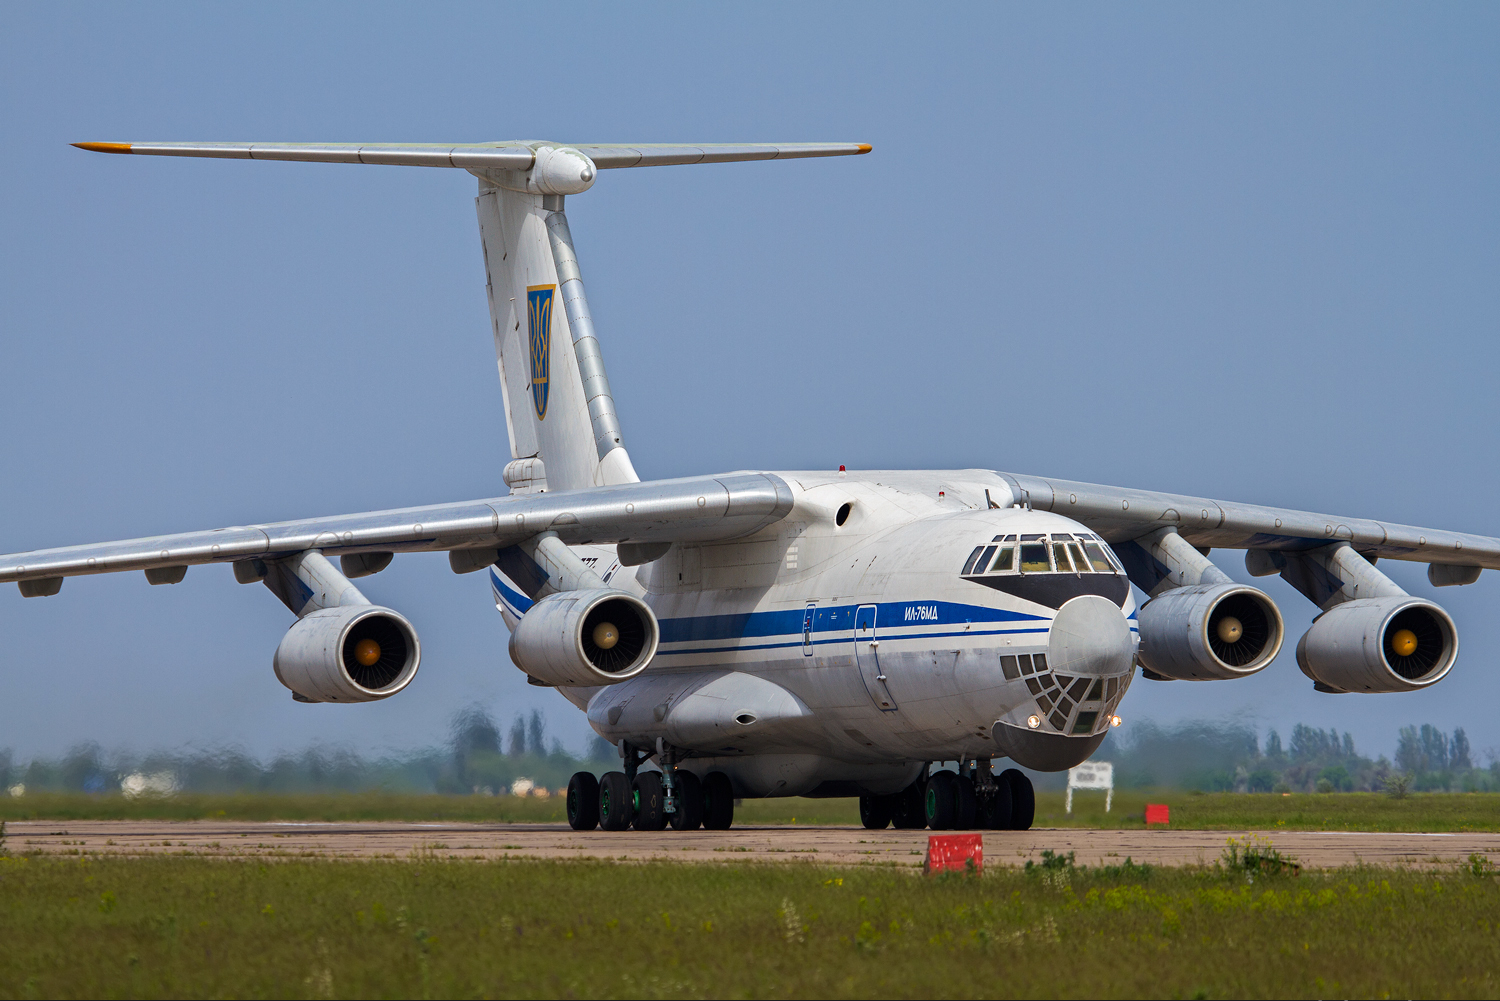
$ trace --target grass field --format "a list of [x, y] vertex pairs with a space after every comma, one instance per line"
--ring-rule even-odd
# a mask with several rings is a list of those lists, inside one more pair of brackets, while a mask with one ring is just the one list
[[11, 997], [931, 997], [935, 996], [1200, 997], [1384, 996], [1491, 997], [1500, 991], [1500, 887], [1489, 873], [1362, 870], [1255, 877], [1241, 870], [1004, 870], [933, 878], [891, 869], [828, 869], [811, 866], [412, 861], [397, 863], [287, 861], [265, 864], [185, 858], [55, 860], [11, 858], [0, 861], [0, 995]]
[[[1103, 812], [1103, 793], [1075, 793], [1074, 814], [1065, 814], [1061, 793], [1038, 793], [1036, 827], [1139, 828], [1147, 801], [1169, 804], [1173, 828], [1211, 829], [1419, 831], [1500, 830], [1500, 793], [1419, 794], [1400, 800], [1368, 793], [1278, 795], [1125, 790], [1116, 794], [1111, 813]], [[481, 823], [564, 822], [562, 799], [362, 793], [318, 795], [181, 795], [164, 799], [61, 793], [31, 793], [19, 798], [0, 797], [0, 820], [55, 819], [158, 819], [467, 821]], [[737, 824], [859, 824], [857, 801], [790, 799], [744, 801], [735, 814]]]

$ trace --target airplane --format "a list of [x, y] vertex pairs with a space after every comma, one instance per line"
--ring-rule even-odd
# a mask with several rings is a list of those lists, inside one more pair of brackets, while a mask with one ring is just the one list
[[1208, 558], [1212, 549], [1242, 550], [1251, 576], [1280, 575], [1321, 610], [1295, 648], [1298, 665], [1319, 692], [1420, 692], [1447, 677], [1459, 653], [1455, 622], [1436, 602], [1407, 594], [1374, 565], [1380, 559], [1426, 562], [1433, 586], [1467, 585], [1500, 563], [1500, 539], [1360, 519], [990, 470], [744, 471], [643, 482], [630, 462], [565, 211], [565, 198], [586, 193], [605, 169], [869, 154], [862, 143], [635, 145], [518, 141], [471, 144], [75, 143], [91, 152], [438, 167], [473, 173], [488, 300], [512, 458], [502, 471], [506, 497], [213, 530], [0, 556], [0, 576], [27, 597], [57, 596], [66, 577], [141, 570], [152, 585], [181, 583], [190, 566], [229, 563], [239, 583], [263, 583], [296, 616], [273, 655], [273, 671], [297, 702], [359, 703], [392, 697], [414, 681], [421, 659], [417, 631], [398, 611], [372, 603], [353, 582], [385, 570], [399, 552], [446, 551], [455, 574], [483, 572], [510, 635], [509, 656], [533, 684], [558, 690], [619, 753], [622, 766], [599, 777], [580, 771], [568, 783], [567, 816], [574, 830], [728, 829], [738, 798], [857, 796], [866, 828], [1027, 830], [1035, 820], [1035, 789], [1018, 766], [994, 772], [997, 758], [1037, 771], [1062, 771], [1088, 759], [1111, 729], [1132, 680], [1230, 681], [1262, 671], [1282, 649], [1286, 624], [1269, 595], [1233, 581]]

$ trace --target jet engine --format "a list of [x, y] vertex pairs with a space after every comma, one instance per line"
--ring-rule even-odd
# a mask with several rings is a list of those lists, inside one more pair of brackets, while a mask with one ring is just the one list
[[1392, 596], [1358, 599], [1338, 604], [1318, 617], [1297, 646], [1297, 661], [1303, 673], [1324, 688], [1342, 692], [1410, 692], [1430, 686], [1445, 677], [1456, 659], [1458, 648], [1456, 628], [1450, 616], [1440, 607], [1422, 598]]
[[415, 631], [406, 618], [390, 609], [367, 604], [323, 608], [307, 613], [288, 630], [278, 647], [273, 661], [277, 678], [303, 702], [364, 702], [384, 699], [399, 692], [411, 682], [420, 664], [420, 645]]
[[656, 653], [660, 633], [655, 615], [642, 599], [621, 590], [591, 589], [556, 593], [540, 600], [522, 616], [511, 637], [509, 651], [513, 662], [538, 682], [553, 687], [609, 686], [629, 679], [644, 671]]
[[1284, 636], [1283, 620], [1277, 607], [1267, 594], [1250, 587], [1233, 583], [1185, 586], [1164, 592], [1141, 607], [1138, 616], [1140, 641], [1139, 660], [1148, 670], [1165, 678], [1181, 680], [1222, 680], [1248, 676], [1269, 665], [1281, 648]]

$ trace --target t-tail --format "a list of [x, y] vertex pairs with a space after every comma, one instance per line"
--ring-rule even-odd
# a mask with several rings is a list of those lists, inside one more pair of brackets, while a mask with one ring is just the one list
[[84, 143], [74, 145], [97, 152], [463, 168], [479, 177], [477, 208], [486, 272], [488, 298], [512, 454], [503, 479], [515, 494], [638, 482], [625, 442], [592, 319], [564, 206], [565, 196], [587, 192], [602, 169], [845, 155], [870, 152], [868, 144], [833, 143], [662, 145], [650, 144], [562, 144], [537, 140], [472, 144]]

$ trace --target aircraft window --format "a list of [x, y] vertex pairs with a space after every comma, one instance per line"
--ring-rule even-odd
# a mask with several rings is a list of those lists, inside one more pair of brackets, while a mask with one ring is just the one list
[[1072, 572], [1072, 568], [1069, 560], [1068, 551], [1068, 546], [1062, 542], [1054, 542], [1052, 547], [1058, 572]]
[[1114, 678], [1110, 678], [1107, 682], [1106, 687], [1106, 699], [1113, 699], [1116, 693], [1118, 683], [1118, 679]]
[[1002, 670], [1004, 675], [1007, 680], [1016, 680], [1020, 676], [1016, 657], [1012, 655], [1003, 655], [1000, 659]]
[[1068, 693], [1075, 701], [1083, 701], [1085, 697], [1085, 693], [1089, 686], [1089, 679], [1081, 678], [1076, 680], [1071, 687]]
[[1013, 572], [1015, 568], [1015, 548], [1011, 546], [1002, 546], [993, 564], [990, 568], [990, 572]]
[[1093, 729], [1098, 717], [1098, 712], [1088, 711], [1090, 712], [1080, 712], [1071, 732], [1075, 735], [1089, 733]]
[[1075, 567], [1079, 573], [1092, 571], [1091, 564], [1085, 557], [1083, 549], [1080, 544], [1075, 542], [1070, 544], [1068, 548]]
[[1038, 704], [1044, 713], [1049, 712], [1052, 708], [1053, 705], [1052, 700], [1045, 695], [1040, 695], [1037, 699]]
[[991, 541], [997, 543], [1006, 542], [1014, 542], [1017, 537], [1013, 534], [1008, 535], [996, 535]]
[[1066, 730], [1067, 714], [1060, 710], [1050, 716], [1050, 721], [1055, 729], [1061, 732]]
[[1106, 556], [1104, 550], [1098, 542], [1089, 542], [1085, 548], [1094, 571], [1107, 573], [1114, 572], [1114, 568]]
[[1027, 543], [1020, 546], [1021, 571], [1030, 573], [1051, 571], [1051, 565], [1048, 559], [1046, 545], [1038, 543]]
[[1035, 668], [1038, 673], [1044, 672], [1048, 669], [1045, 654], [1035, 654], [1033, 657]]
[[992, 546], [987, 546], [982, 552], [979, 558], [974, 564], [971, 573], [976, 574], [980, 574], [984, 573], [995, 551], [996, 547]]
[[1101, 699], [1102, 695], [1103, 683], [1102, 679], [1096, 679], [1089, 691], [1086, 697], [1086, 701], [1097, 701]]
[[1022, 674], [1029, 675], [1034, 672], [1031, 655], [1019, 655], [1019, 661]]
[[1040, 541], [1045, 541], [1046, 537], [1044, 534], [1025, 534], [1021, 535], [1021, 542]]
[[969, 575], [974, 565], [985, 547], [977, 545], [966, 562], [961, 573], [963, 575]]
[[1042, 687], [1040, 682], [1034, 677], [1028, 677], [1026, 680], [1027, 685], [1033, 695], [1037, 695], [1040, 694]]

